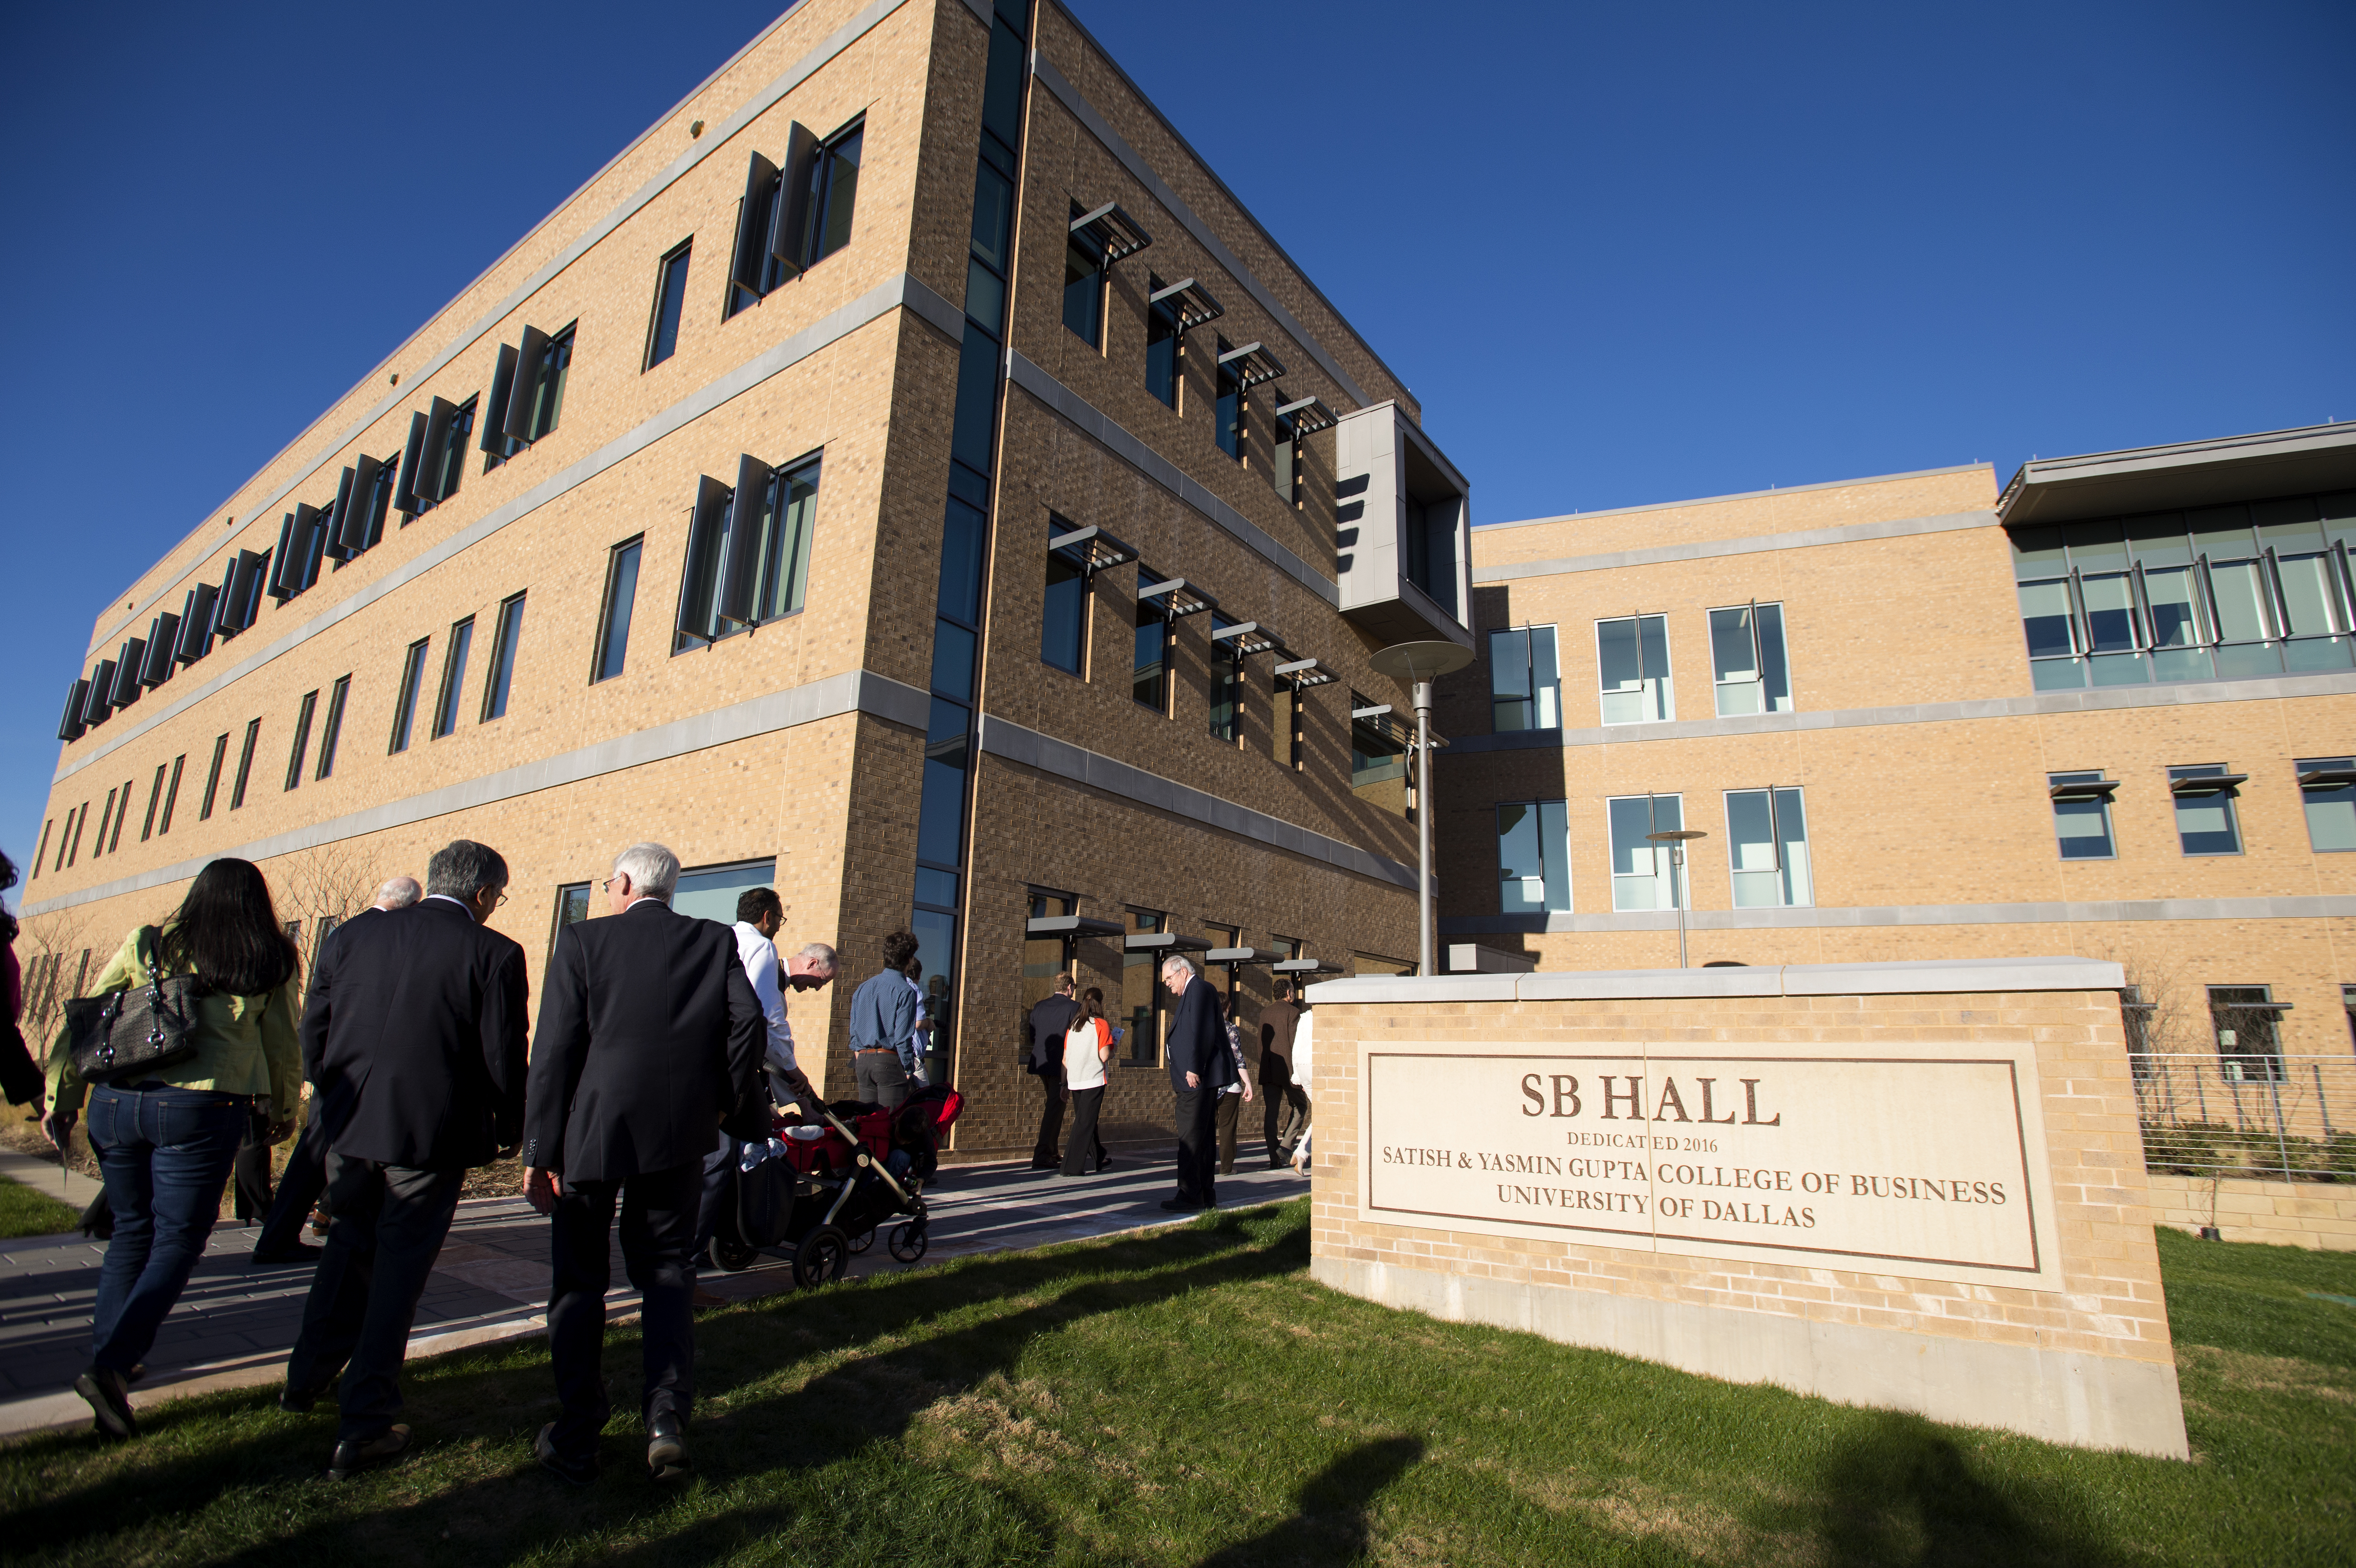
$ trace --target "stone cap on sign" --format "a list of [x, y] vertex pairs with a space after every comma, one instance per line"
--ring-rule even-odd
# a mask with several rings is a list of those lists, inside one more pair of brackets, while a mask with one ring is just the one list
[[1790, 997], [1854, 994], [2003, 993], [2042, 991], [2116, 991], [2126, 984], [2121, 965], [2114, 962], [2063, 956], [1863, 963], [1444, 976], [1429, 977], [1375, 977], [1330, 980], [1307, 987], [1306, 997], [1312, 1003], [1501, 1002], [1545, 1000]]

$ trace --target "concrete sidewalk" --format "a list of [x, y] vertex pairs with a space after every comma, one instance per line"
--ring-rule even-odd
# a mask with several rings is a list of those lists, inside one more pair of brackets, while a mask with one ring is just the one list
[[[1159, 1209], [1176, 1185], [1168, 1145], [1148, 1156], [1117, 1149], [1112, 1169], [1072, 1180], [1012, 1164], [944, 1167], [928, 1193], [930, 1248], [917, 1265], [893, 1261], [881, 1231], [874, 1244], [852, 1261], [851, 1278], [900, 1271], [967, 1256], [1094, 1238], [1186, 1220]], [[297, 1329], [310, 1276], [308, 1266], [253, 1269], [247, 1261], [257, 1229], [225, 1223], [217, 1229], [184, 1295], [161, 1328], [134, 1405], [218, 1389], [276, 1383]], [[73, 1233], [0, 1242], [0, 1436], [88, 1423], [91, 1413], [70, 1386], [87, 1360], [91, 1316], [104, 1244]], [[548, 1223], [517, 1197], [463, 1201], [422, 1303], [409, 1345], [412, 1358], [542, 1333], [549, 1275]], [[782, 1253], [765, 1253], [745, 1272], [703, 1275], [702, 1288], [739, 1301], [793, 1290], [789, 1262]], [[1223, 1208], [1263, 1203], [1306, 1192], [1307, 1182], [1289, 1170], [1268, 1170], [1263, 1159], [1220, 1181]], [[56, 1192], [57, 1168], [27, 1159], [31, 1174], [3, 1166], [0, 1171]], [[609, 1295], [609, 1320], [635, 1314], [637, 1296], [622, 1284]], [[612, 1278], [625, 1280], [616, 1242]]]

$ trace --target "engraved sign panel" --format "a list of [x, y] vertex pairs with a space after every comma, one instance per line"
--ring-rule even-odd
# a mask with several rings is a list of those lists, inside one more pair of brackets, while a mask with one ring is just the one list
[[1390, 1043], [1363, 1051], [1361, 1201], [1374, 1221], [1886, 1274], [2031, 1286], [2055, 1283], [2043, 1133], [2029, 1048], [1949, 1042], [1861, 1048], [1853, 1055], [1788, 1045], [1629, 1048], [1620, 1054], [1482, 1053], [1449, 1043], [1424, 1048]]

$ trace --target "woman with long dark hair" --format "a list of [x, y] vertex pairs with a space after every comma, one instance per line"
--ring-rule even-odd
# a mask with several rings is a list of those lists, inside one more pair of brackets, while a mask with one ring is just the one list
[[152, 976], [142, 952], [153, 956], [155, 976], [194, 975], [199, 983], [195, 1054], [133, 1082], [88, 1086], [73, 1070], [68, 1040], [52, 1049], [51, 1110], [43, 1129], [62, 1151], [87, 1094], [91, 1141], [99, 1159], [115, 1228], [102, 1264], [93, 1317], [91, 1362], [74, 1385], [94, 1411], [98, 1432], [115, 1440], [136, 1435], [125, 1381], [152, 1344], [159, 1325], [186, 1285], [218, 1217], [222, 1189], [252, 1114], [265, 1115], [273, 1144], [284, 1137], [294, 1116], [302, 1077], [294, 1005], [297, 951], [279, 925], [266, 880], [250, 861], [222, 858], [199, 871], [176, 913], [159, 929], [135, 929], [97, 979], [93, 995], [145, 986]]
[[1103, 1013], [1103, 992], [1093, 986], [1083, 992], [1080, 1009], [1068, 1027], [1063, 1043], [1065, 1084], [1074, 1108], [1074, 1120], [1059, 1174], [1074, 1178], [1102, 1170], [1109, 1161], [1098, 1131], [1099, 1113], [1107, 1082], [1107, 1066], [1112, 1045], [1111, 1029]]
[[[18, 933], [18, 923], [4, 903], [0, 905], [0, 1090], [12, 1104], [32, 1101], [37, 1114], [42, 1104], [43, 1078], [22, 1037], [20, 1024], [23, 993], [20, 964], [12, 947]], [[0, 892], [16, 885], [16, 867], [4, 853], [0, 853]]]

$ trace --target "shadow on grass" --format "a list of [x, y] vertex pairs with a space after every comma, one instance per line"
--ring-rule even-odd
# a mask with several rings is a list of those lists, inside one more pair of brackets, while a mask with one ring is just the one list
[[1202, 1559], [1197, 1568], [1246, 1568], [1263, 1563], [1322, 1565], [1362, 1562], [1373, 1547], [1367, 1512], [1377, 1497], [1423, 1457], [1425, 1445], [1419, 1438], [1401, 1436], [1367, 1444], [1344, 1454], [1304, 1485], [1298, 1493], [1295, 1516], [1253, 1537], [1229, 1545]]

